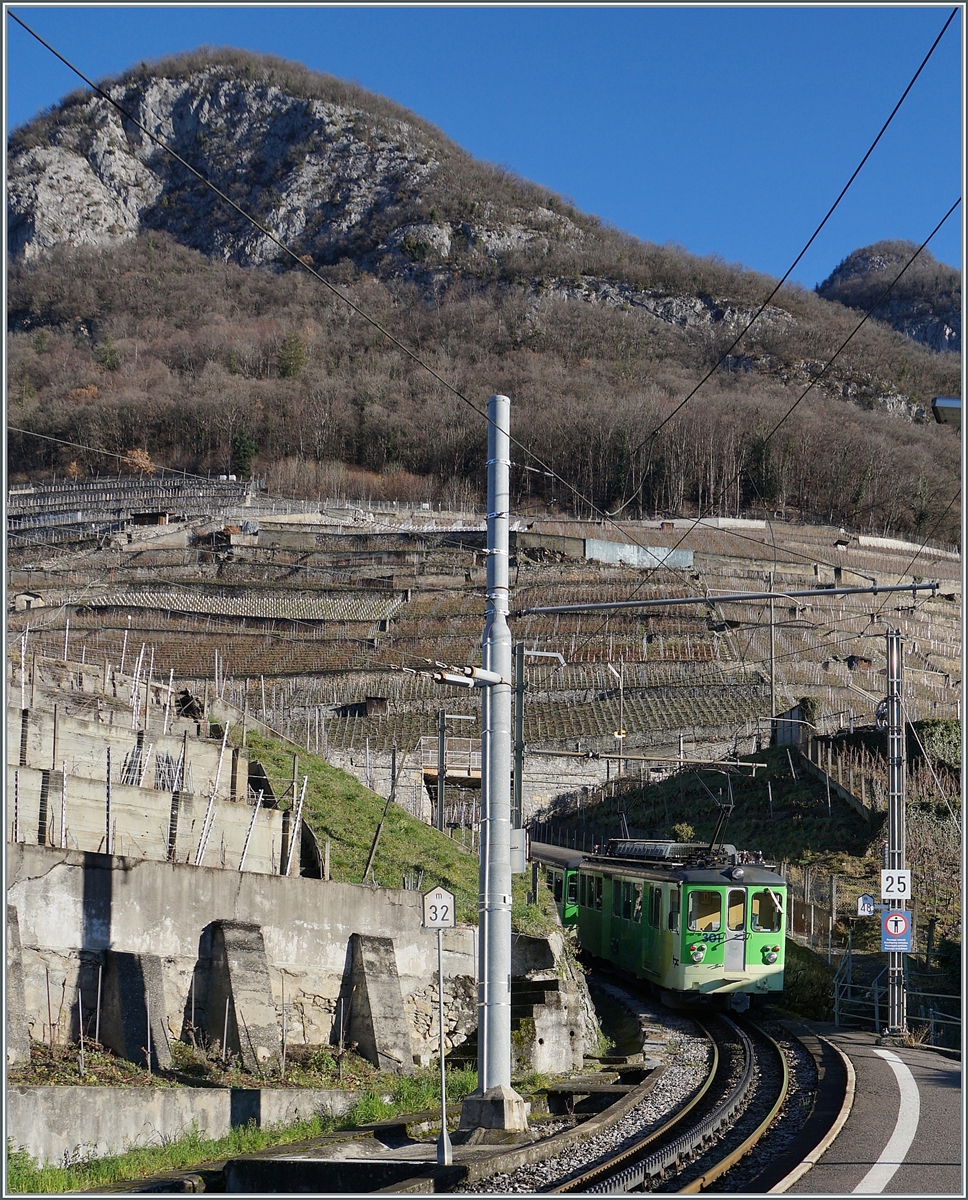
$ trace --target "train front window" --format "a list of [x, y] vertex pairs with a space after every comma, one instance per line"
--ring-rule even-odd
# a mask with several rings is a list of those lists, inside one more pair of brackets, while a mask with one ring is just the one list
[[563, 889], [563, 879], [561, 874], [555, 871], [554, 876], [554, 890], [553, 892], [556, 903], [560, 903], [562, 899]]
[[741, 889], [729, 890], [727, 905], [727, 927], [729, 931], [742, 931], [745, 927], [745, 890]]
[[586, 907], [586, 897], [587, 879], [584, 875], [580, 876], [579, 901], [580, 906]]
[[775, 933], [780, 932], [782, 921], [782, 898], [772, 890], [768, 889], [760, 892], [753, 893], [751, 897], [751, 929], [758, 932]]
[[703, 932], [716, 932], [720, 930], [722, 921], [721, 904], [721, 895], [714, 891], [692, 891], [689, 895], [688, 924], [689, 930]]

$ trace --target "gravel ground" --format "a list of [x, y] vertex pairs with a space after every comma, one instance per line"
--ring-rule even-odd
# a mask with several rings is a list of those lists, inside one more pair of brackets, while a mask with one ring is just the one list
[[716, 1183], [716, 1192], [744, 1192], [751, 1181], [786, 1149], [800, 1130], [810, 1113], [817, 1084], [816, 1064], [804, 1046], [777, 1023], [758, 1018], [758, 1023], [779, 1044], [787, 1059], [790, 1076], [787, 1098], [783, 1108], [768, 1132], [730, 1172]]
[[706, 1076], [710, 1061], [710, 1051], [705, 1039], [697, 1034], [693, 1022], [670, 1012], [654, 1001], [629, 996], [620, 989], [604, 983], [598, 983], [616, 1001], [633, 1010], [643, 1027], [662, 1026], [667, 1040], [667, 1051], [654, 1056], [665, 1059], [667, 1068], [650, 1095], [611, 1128], [582, 1142], [555, 1158], [525, 1166], [513, 1172], [491, 1176], [465, 1188], [470, 1193], [536, 1192], [558, 1184], [583, 1172], [620, 1149], [630, 1146], [664, 1122], [696, 1089]]

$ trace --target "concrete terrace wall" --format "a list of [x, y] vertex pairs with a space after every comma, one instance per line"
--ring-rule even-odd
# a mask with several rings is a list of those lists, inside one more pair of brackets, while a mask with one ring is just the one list
[[[210, 791], [218, 775], [218, 787], [203, 864], [238, 870], [245, 849], [245, 871], [275, 874], [284, 870], [290, 817], [281, 810], [262, 808], [253, 820], [254, 807], [247, 803], [247, 752], [226, 748], [220, 772], [221, 742], [153, 730], [140, 733], [129, 728], [64, 715], [7, 707], [7, 784], [6, 829], [10, 841], [52, 845], [96, 853], [109, 850], [118, 855], [194, 863], [204, 825]], [[178, 792], [154, 787], [157, 756], [165, 755], [171, 768], [186, 753], [186, 786]], [[121, 784], [125, 762], [138, 754], [139, 736], [142, 742], [139, 772], [146, 786]], [[110, 844], [107, 839], [106, 765], [108, 747], [112, 755]], [[195, 735], [196, 723], [180, 721], [185, 734]], [[300, 858], [295, 853], [291, 870], [299, 874]], [[47, 787], [46, 803], [41, 805], [43, 787]]]
[[[159, 956], [162, 965], [166, 1022], [172, 1038], [180, 1038], [194, 1006], [196, 1025], [207, 1030], [213, 921], [234, 921], [259, 925], [263, 933], [273, 1000], [281, 1030], [284, 984], [289, 1042], [327, 1044], [333, 1039], [339, 1001], [348, 1002], [351, 965], [350, 940], [354, 932], [392, 938], [403, 999], [411, 1012], [436, 971], [436, 933], [421, 929], [421, 895], [414, 892], [109, 856], [23, 844], [7, 846], [8, 903], [19, 911], [26, 1017], [33, 1039], [48, 1038], [47, 973], [56, 1041], [77, 1038], [77, 984], [83, 988], [86, 1012], [92, 1013], [99, 967], [107, 950]], [[466, 978], [476, 978], [473, 929], [444, 930], [446, 991], [464, 993]], [[411, 1022], [414, 1054], [433, 1050]], [[213, 1016], [211, 1038], [221, 1038], [221, 1024]]]
[[65, 1164], [89, 1156], [100, 1157], [143, 1146], [158, 1146], [196, 1130], [202, 1138], [217, 1139], [252, 1119], [261, 1128], [309, 1119], [315, 1115], [340, 1115], [352, 1107], [355, 1093], [333, 1089], [121, 1088], [74, 1086], [10, 1086], [6, 1094], [5, 1133], [16, 1148], [24, 1148], [37, 1163]]
[[[7, 828], [9, 840], [70, 848], [99, 854], [107, 849], [107, 814], [104, 782], [69, 776], [63, 806], [64, 826], [61, 830], [63, 776], [61, 771], [47, 772], [35, 768], [7, 766]], [[165, 860], [171, 855], [177, 863], [195, 862], [208, 806], [208, 797], [184, 792], [176, 794], [111, 783], [111, 849], [120, 856]], [[202, 864], [238, 870], [245, 847], [245, 871], [272, 875], [284, 870], [283, 856], [288, 846], [289, 814], [277, 809], [260, 808], [253, 821], [254, 807], [243, 802], [215, 801]], [[45, 774], [50, 776], [42, 840], [40, 835], [42, 786]], [[290, 872], [299, 874], [299, 855], [295, 852]]]

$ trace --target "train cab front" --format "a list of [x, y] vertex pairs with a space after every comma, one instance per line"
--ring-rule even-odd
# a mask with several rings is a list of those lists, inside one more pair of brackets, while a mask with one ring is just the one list
[[690, 872], [691, 878], [682, 885], [681, 991], [683, 1000], [723, 999], [729, 1008], [744, 1010], [753, 996], [765, 999], [783, 989], [785, 884], [781, 877], [763, 868], [733, 865], [723, 869]]

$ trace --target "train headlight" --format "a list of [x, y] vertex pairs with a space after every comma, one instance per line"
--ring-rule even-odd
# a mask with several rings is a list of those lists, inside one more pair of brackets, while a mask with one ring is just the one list
[[703, 943], [694, 943], [688, 947], [691, 958], [694, 963], [701, 963], [705, 956], [707, 946]]
[[773, 964], [777, 961], [779, 953], [779, 946], [766, 946], [763, 951], [764, 959], [767, 964]]

